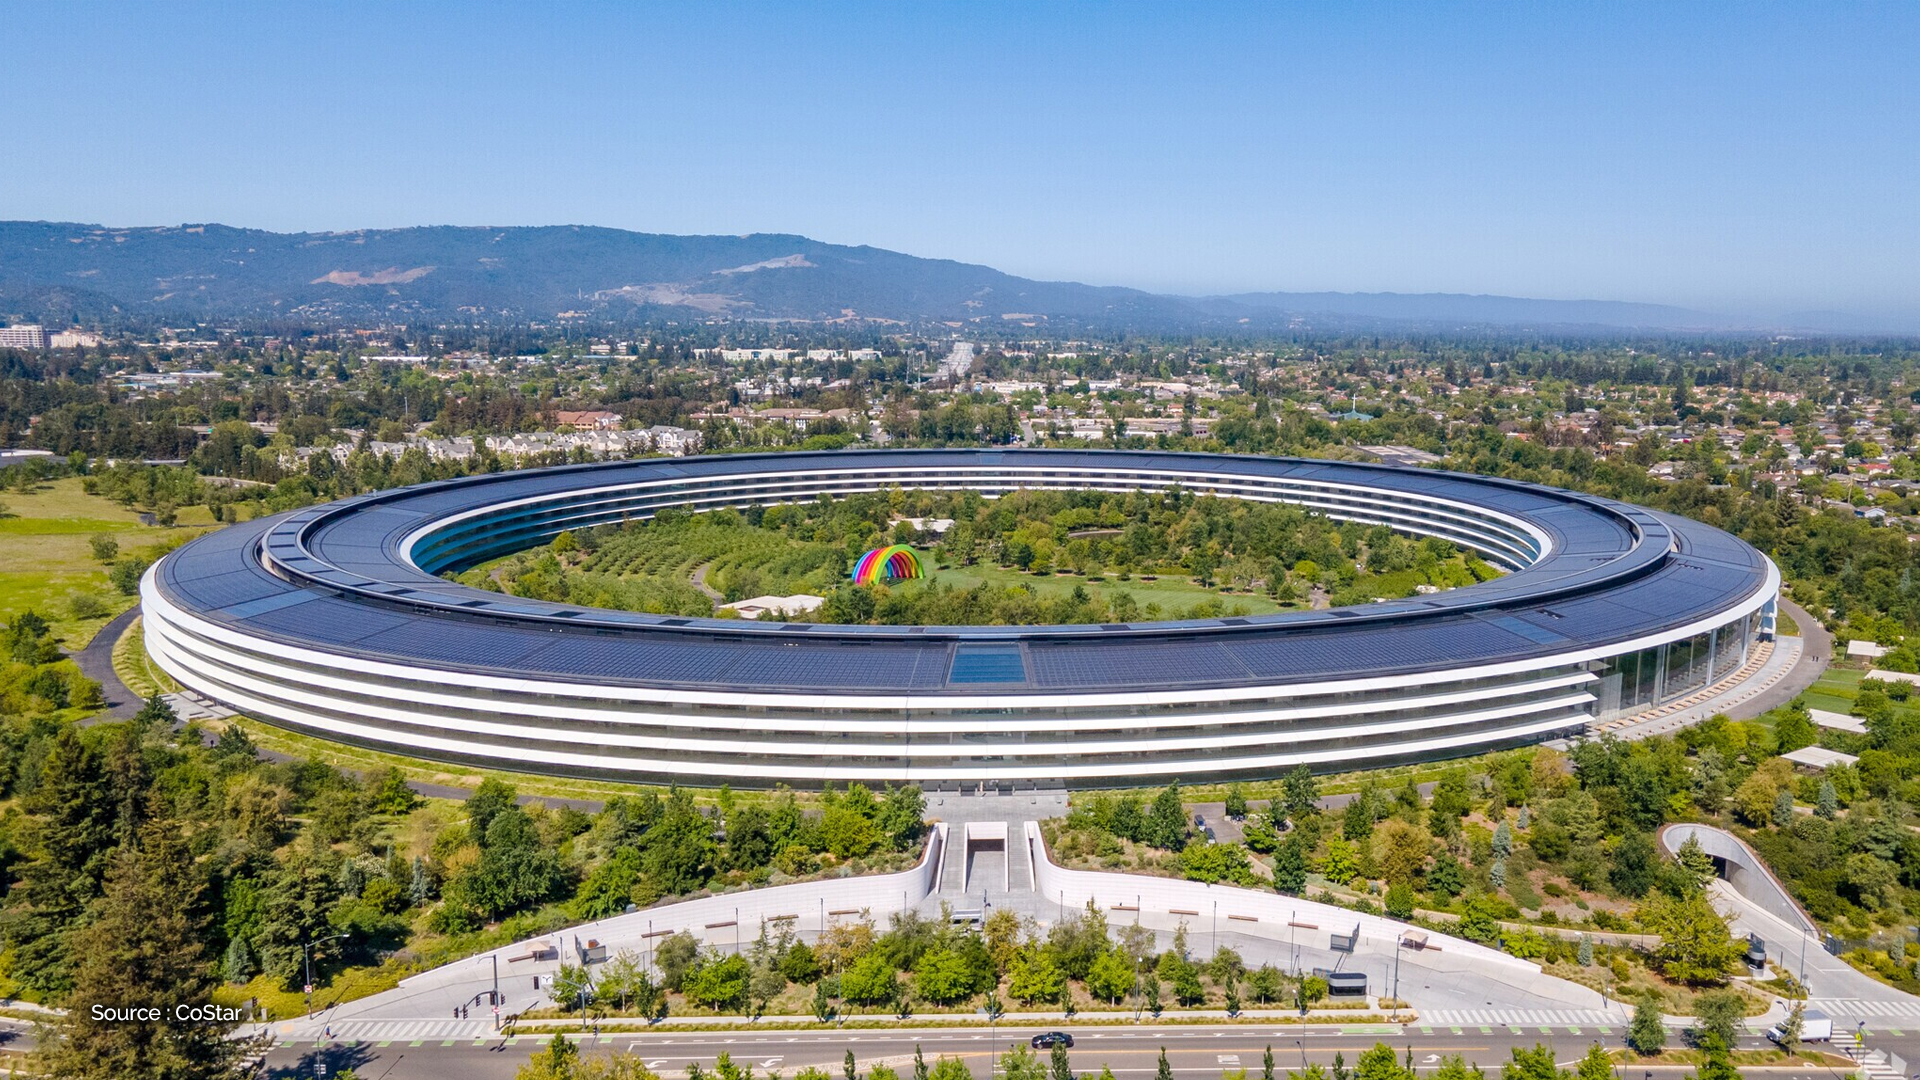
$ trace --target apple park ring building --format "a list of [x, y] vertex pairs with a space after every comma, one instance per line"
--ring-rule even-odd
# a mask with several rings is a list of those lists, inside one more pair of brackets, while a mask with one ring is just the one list
[[[1690, 696], [1741, 672], [1773, 631], [1780, 576], [1770, 559], [1720, 529], [1636, 506], [1537, 485], [1438, 471], [1316, 460], [1166, 452], [968, 449], [847, 451], [664, 458], [508, 472], [379, 492], [230, 527], [187, 543], [152, 567], [142, 585], [146, 649], [182, 685], [244, 714], [306, 734], [419, 757], [561, 775], [698, 784], [815, 786], [828, 781], [1101, 785], [1271, 777], [1303, 763], [1320, 771], [1456, 756], [1548, 740]], [[892, 489], [1141, 491], [1177, 488], [1198, 494], [1299, 505], [1329, 517], [1450, 540], [1510, 572], [1479, 585], [1356, 607], [1217, 619], [1074, 626], [848, 626], [659, 616], [528, 600], [460, 585], [439, 576], [543, 543], [562, 531], [646, 519], [659, 509], [763, 506]]]

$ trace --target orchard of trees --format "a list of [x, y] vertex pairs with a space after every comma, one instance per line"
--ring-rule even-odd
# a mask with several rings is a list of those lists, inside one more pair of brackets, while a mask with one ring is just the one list
[[[564, 535], [551, 546], [471, 570], [461, 581], [532, 598], [666, 614], [712, 615], [715, 602], [690, 579], [696, 573], [725, 602], [769, 594], [811, 593], [826, 596], [824, 607], [792, 618], [839, 624], [1064, 624], [1226, 615], [1238, 597], [1261, 595], [1283, 607], [1307, 608], [1314, 600], [1341, 606], [1413, 595], [1418, 588], [1453, 588], [1498, 575], [1491, 565], [1439, 538], [1412, 540], [1385, 529], [1333, 521], [1294, 507], [1244, 502], [1178, 491], [1130, 493], [1024, 491], [989, 500], [974, 492], [893, 491], [796, 505], [719, 510], [698, 514], [667, 510], [649, 522]], [[864, 552], [887, 543], [932, 540], [931, 580], [857, 586], [846, 581], [848, 567]], [[1020, 583], [958, 586], [937, 580], [937, 568], [982, 565], [1029, 576], [1072, 575], [1087, 582], [1117, 583], [1097, 594], [1083, 586], [1046, 596]], [[1213, 591], [1181, 611], [1136, 601], [1125, 583], [1155, 581], [1164, 575]], [[907, 519], [954, 521], [943, 533], [924, 533]]]

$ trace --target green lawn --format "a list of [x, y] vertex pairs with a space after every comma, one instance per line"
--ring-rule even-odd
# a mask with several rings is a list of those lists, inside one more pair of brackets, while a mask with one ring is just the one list
[[[81, 649], [101, 626], [135, 602], [112, 587], [101, 565], [91, 557], [89, 538], [102, 532], [116, 537], [123, 554], [198, 534], [202, 529], [187, 527], [163, 528], [141, 525], [136, 512], [105, 498], [85, 494], [78, 478], [67, 478], [40, 485], [36, 491], [24, 494], [11, 490], [0, 494], [6, 512], [0, 518], [0, 622], [30, 609], [44, 616], [68, 650]], [[96, 596], [105, 606], [108, 614], [87, 618], [74, 618], [72, 607], [77, 596]], [[204, 507], [197, 507], [200, 518], [210, 521]]]
[[1198, 586], [1185, 576], [1163, 576], [1152, 582], [1136, 577], [1128, 582], [1108, 574], [1103, 582], [1091, 582], [1083, 576], [1072, 575], [1041, 576], [985, 564], [933, 569], [929, 580], [967, 590], [982, 583], [1003, 587], [1017, 585], [1029, 587], [1045, 598], [1069, 593], [1076, 586], [1083, 586], [1093, 595], [1108, 599], [1117, 591], [1128, 592], [1143, 610], [1150, 604], [1159, 605], [1163, 617], [1170, 618], [1204, 600], [1216, 599], [1229, 608], [1240, 607], [1248, 614], [1268, 614], [1288, 610], [1303, 610], [1306, 606], [1304, 601], [1286, 606], [1277, 604], [1263, 595], [1225, 592]]

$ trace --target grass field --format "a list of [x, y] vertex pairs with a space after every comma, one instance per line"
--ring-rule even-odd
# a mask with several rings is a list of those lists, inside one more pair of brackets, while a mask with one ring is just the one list
[[1822, 709], [1845, 714], [1850, 710], [1865, 672], [1857, 669], [1830, 668], [1802, 695], [1808, 707]]
[[[106, 498], [85, 494], [78, 478], [65, 478], [41, 485], [34, 493], [0, 492], [6, 515], [0, 517], [0, 622], [32, 609], [47, 619], [68, 650], [81, 649], [107, 621], [134, 604], [134, 598], [120, 595], [111, 585], [103, 568], [90, 554], [89, 539], [96, 534], [112, 534], [126, 555], [154, 545], [190, 538], [205, 530], [192, 525], [212, 523], [204, 507], [196, 507], [198, 519], [183, 513], [182, 520], [192, 523], [168, 529], [141, 524], [135, 512]], [[73, 615], [73, 602], [84, 595], [99, 599], [107, 614], [80, 619]]]
[[1083, 586], [1093, 595], [1109, 600], [1115, 592], [1128, 592], [1143, 611], [1150, 604], [1158, 605], [1164, 616], [1170, 618], [1205, 600], [1217, 600], [1229, 608], [1242, 607], [1246, 614], [1265, 614], [1306, 608], [1305, 602], [1282, 606], [1262, 595], [1224, 592], [1199, 586], [1186, 577], [1161, 577], [1153, 582], [1136, 578], [1123, 582], [1109, 575], [1103, 582], [1090, 582], [1086, 577], [1075, 575], [1037, 576], [1033, 574], [984, 564], [969, 567], [938, 568], [928, 575], [932, 581], [966, 590], [984, 582], [999, 587], [1020, 585], [1033, 589], [1037, 595], [1048, 598], [1070, 593], [1075, 586]]

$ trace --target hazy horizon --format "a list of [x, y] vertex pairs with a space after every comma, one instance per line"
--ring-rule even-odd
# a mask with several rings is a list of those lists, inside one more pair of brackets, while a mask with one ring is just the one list
[[593, 4], [519, 11], [424, 3], [397, 9], [30, 4], [11, 13], [12, 62], [0, 73], [0, 116], [35, 166], [11, 174], [0, 217], [145, 225], [208, 221], [287, 232], [435, 225], [587, 224], [680, 235], [776, 232], [982, 264], [1023, 276], [1200, 296], [1260, 291], [1450, 293], [1664, 304], [1745, 318], [1824, 310], [1920, 322], [1920, 80], [1907, 60], [1920, 42], [1920, 8], [1901, 6], [1580, 9], [1371, 7], [1068, 8], [727, 6], [666, 12]]

